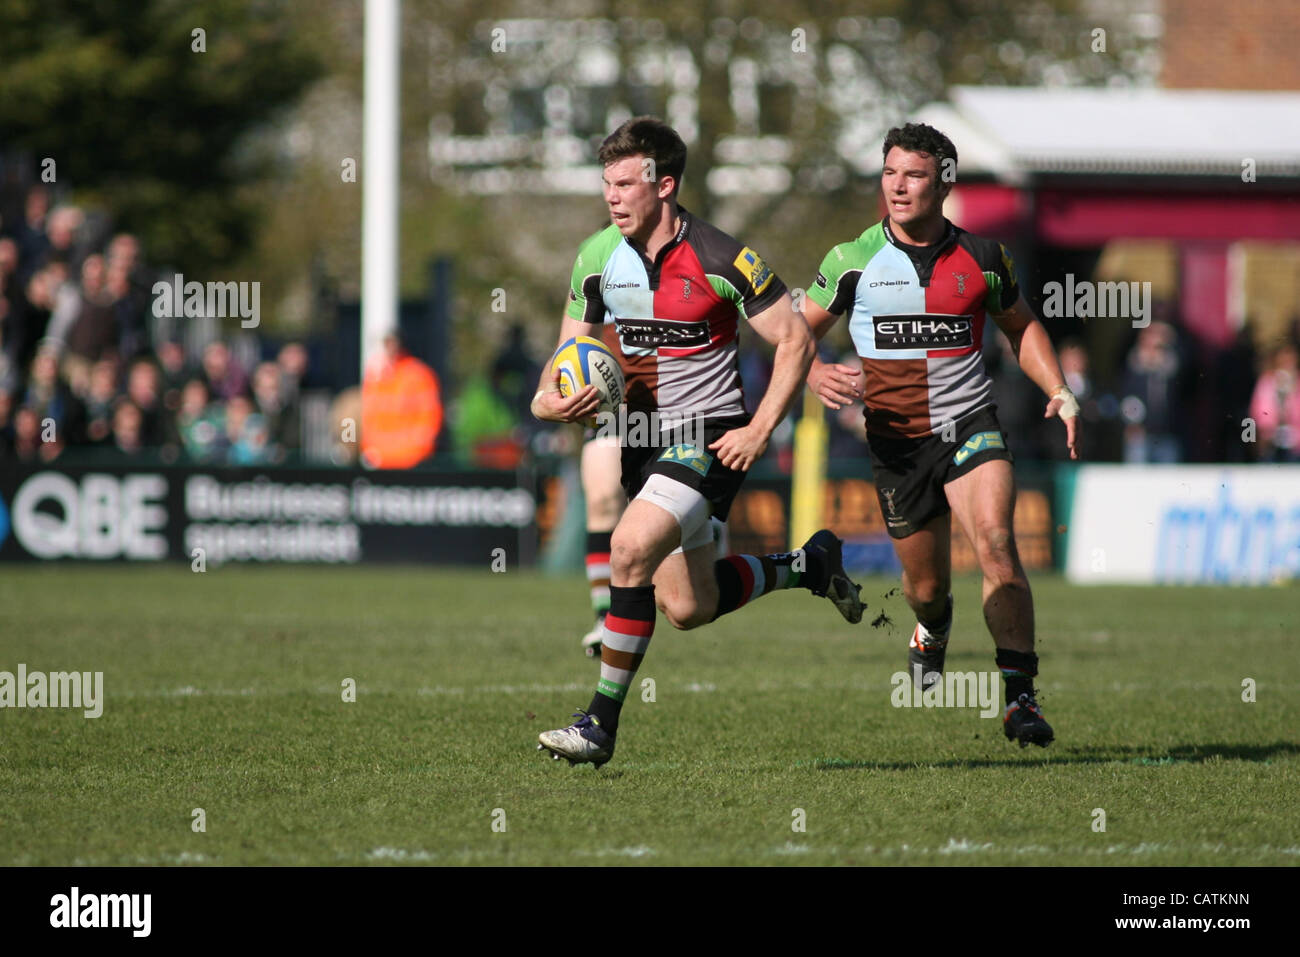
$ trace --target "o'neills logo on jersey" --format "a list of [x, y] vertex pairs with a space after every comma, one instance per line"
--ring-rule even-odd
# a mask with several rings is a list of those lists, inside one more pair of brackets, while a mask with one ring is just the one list
[[874, 320], [875, 345], [877, 349], [921, 349], [969, 347], [973, 345], [973, 325], [971, 316], [922, 315], [908, 316], [892, 315], [888, 316], [877, 315]]
[[656, 348], [660, 347], [687, 348], [707, 346], [710, 341], [708, 321], [684, 322], [674, 322], [656, 319], [633, 319], [617, 318], [616, 325], [624, 348]]

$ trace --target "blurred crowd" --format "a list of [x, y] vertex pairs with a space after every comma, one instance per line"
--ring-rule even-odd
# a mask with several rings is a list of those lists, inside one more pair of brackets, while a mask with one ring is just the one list
[[283, 461], [300, 446], [300, 391], [308, 370], [308, 350], [300, 343], [286, 343], [274, 354], [246, 369], [225, 341], [213, 339], [192, 356], [180, 336], [154, 336], [152, 289], [155, 277], [143, 258], [140, 244], [131, 233], [113, 233], [73, 204], [52, 205], [48, 187], [39, 184], [0, 205], [0, 457], [48, 463], [75, 446], [79, 455], [250, 465]]
[[[74, 447], [78, 456], [245, 465], [274, 464], [294, 459], [302, 445], [302, 389], [310, 369], [304, 344], [241, 343], [240, 356], [221, 337], [200, 343], [153, 319], [154, 279], [137, 238], [68, 203], [57, 204], [44, 184], [18, 191], [0, 186], [0, 458], [48, 463]], [[1248, 322], [1228, 349], [1206, 350], [1186, 332], [1174, 305], [1163, 304], [1153, 322], [1132, 334], [1115, 355], [1101, 356], [1077, 339], [1056, 342], [1064, 376], [1081, 403], [1087, 460], [1138, 463], [1300, 461], [1300, 319], [1286, 338], [1258, 354]], [[339, 392], [331, 412], [335, 462], [406, 468], [438, 452], [478, 466], [514, 468], [528, 451], [564, 453], [574, 438], [534, 421], [527, 409], [542, 366], [529, 349], [523, 323], [509, 327], [488, 367], [459, 384], [444, 419], [442, 387], [433, 371], [390, 336], [359, 389]], [[1021, 371], [1005, 337], [987, 323], [984, 351], [1000, 419], [1018, 459], [1053, 461], [1067, 456], [1059, 422], [1042, 420], [1045, 399]], [[861, 406], [830, 414], [831, 458], [855, 458], [865, 453]], [[770, 358], [746, 336], [738, 359], [752, 412], [770, 379]], [[774, 435], [766, 458], [782, 472], [792, 467], [793, 426], [788, 419]], [[857, 364], [854, 356], [836, 356], [823, 344], [823, 359]], [[1094, 376], [1094, 361], [1108, 371]]]
[[[1228, 348], [1213, 350], [1200, 347], [1178, 319], [1176, 308], [1166, 305], [1158, 318], [1138, 330], [1107, 376], [1093, 375], [1093, 357], [1083, 341], [1069, 338], [1057, 344], [1062, 373], [1080, 402], [1087, 460], [1160, 464], [1187, 462], [1300, 462], [1300, 386], [1296, 365], [1298, 325], [1286, 338], [1260, 353], [1246, 324]], [[1001, 421], [1017, 447], [1016, 453], [1032, 459], [1062, 460], [1068, 457], [1058, 423], [1042, 420], [1043, 398], [1019, 369], [1006, 338], [999, 334], [986, 350]]]
[[[1175, 309], [1166, 305], [1148, 327], [1136, 329], [1111, 360], [1109, 375], [1096, 377], [1090, 352], [1084, 341], [1070, 337], [1056, 343], [1062, 373], [1081, 404], [1086, 461], [1139, 463], [1300, 461], [1300, 320], [1292, 328], [1291, 335], [1262, 353], [1256, 350], [1247, 324], [1227, 350], [1201, 350], [1179, 322]], [[527, 409], [541, 366], [528, 352], [522, 327], [517, 324], [483, 374], [472, 377], [452, 402], [450, 445], [464, 461], [478, 465], [512, 467], [527, 447], [544, 452], [572, 451], [572, 435], [535, 423]], [[1043, 420], [1046, 398], [1020, 368], [1007, 338], [987, 322], [983, 354], [1000, 420], [1018, 460], [1051, 462], [1069, 459], [1064, 430], [1057, 419]], [[861, 403], [828, 414], [831, 459], [857, 459], [867, 454]], [[755, 411], [771, 377], [771, 356], [745, 336], [738, 357], [749, 412]], [[774, 432], [763, 460], [784, 474], [792, 471], [794, 423], [802, 413], [802, 402], [796, 402], [792, 414]], [[853, 352], [838, 355], [825, 341], [820, 348], [822, 360], [861, 367]]]
[[[1200, 350], [1178, 321], [1175, 309], [1165, 306], [1162, 317], [1137, 330], [1105, 377], [1094, 376], [1092, 356], [1083, 340], [1068, 338], [1056, 343], [1062, 374], [1081, 404], [1085, 460], [1094, 462], [1157, 463], [1202, 462], [1300, 462], [1300, 320], [1289, 337], [1259, 355], [1246, 326], [1227, 350]], [[1020, 369], [1007, 338], [988, 322], [984, 346], [985, 365], [990, 376], [999, 419], [1019, 460], [1062, 461], [1069, 458], [1060, 421], [1042, 419], [1046, 398]], [[831, 457], [845, 458], [859, 454], [864, 436], [860, 405], [832, 416]], [[856, 364], [853, 354], [837, 357], [823, 349], [824, 360]]]

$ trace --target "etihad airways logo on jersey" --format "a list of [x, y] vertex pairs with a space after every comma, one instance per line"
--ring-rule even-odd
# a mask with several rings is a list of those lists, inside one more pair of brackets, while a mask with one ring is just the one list
[[673, 322], [664, 320], [636, 318], [631, 319], [617, 318], [616, 325], [622, 344], [626, 348], [656, 348], [660, 347], [687, 348], [707, 346], [710, 341], [708, 321], [684, 322]]
[[874, 320], [875, 345], [877, 349], [887, 350], [949, 348], [969, 347], [973, 345], [973, 325], [971, 316], [930, 315], [877, 315]]

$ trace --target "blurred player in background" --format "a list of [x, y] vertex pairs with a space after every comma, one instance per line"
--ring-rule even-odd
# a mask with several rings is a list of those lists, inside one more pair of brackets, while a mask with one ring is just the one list
[[832, 410], [862, 398], [879, 504], [902, 567], [903, 594], [918, 618], [909, 648], [909, 669], [920, 689], [941, 679], [952, 620], [950, 518], [953, 513], [974, 547], [983, 575], [984, 618], [997, 646], [996, 661], [1005, 681], [1004, 731], [1009, 739], [1046, 747], [1055, 737], [1035, 700], [1034, 613], [1030, 588], [1017, 553], [1012, 528], [1015, 489], [1011, 455], [996, 416], [980, 350], [985, 319], [990, 316], [1007, 336], [1026, 375], [1050, 398], [1044, 415], [1063, 419], [1071, 458], [1078, 458], [1078, 403], [1066, 385], [1047, 332], [1019, 294], [1012, 259], [1002, 244], [970, 234], [946, 220], [941, 209], [955, 177], [957, 153], [947, 136], [921, 123], [890, 130], [885, 139], [882, 191], [889, 213], [855, 240], [835, 246], [824, 258], [803, 310], [818, 339], [845, 313], [862, 368], [814, 362], [807, 380], [812, 391]]
[[[621, 342], [628, 416], [653, 416], [670, 429], [635, 443], [622, 436], [621, 477], [629, 502], [611, 537], [611, 598], [601, 637], [601, 676], [590, 706], [573, 726], [541, 733], [538, 746], [573, 763], [603, 764], [612, 757], [622, 704], [653, 634], [657, 608], [679, 630], [699, 627], [774, 590], [800, 586], [830, 599], [848, 622], [861, 621], [860, 589], [843, 574], [840, 539], [823, 529], [796, 553], [716, 559], [711, 515], [723, 520], [750, 466], [760, 457], [807, 375], [815, 344], [803, 318], [794, 310], [786, 288], [757, 253], [677, 205], [677, 190], [685, 167], [686, 147], [674, 130], [655, 118], [630, 119], [603, 142], [599, 154], [611, 224], [582, 243], [573, 273], [569, 304], [561, 323], [560, 342], [577, 335], [594, 336], [606, 322], [614, 322]], [[740, 316], [776, 350], [772, 379], [754, 416], [745, 413], [736, 355]], [[591, 385], [564, 399], [559, 392], [559, 371], [548, 370], [533, 401], [533, 415], [547, 421], [582, 421], [596, 413], [600, 397]], [[677, 427], [700, 425], [695, 440], [683, 442]]]

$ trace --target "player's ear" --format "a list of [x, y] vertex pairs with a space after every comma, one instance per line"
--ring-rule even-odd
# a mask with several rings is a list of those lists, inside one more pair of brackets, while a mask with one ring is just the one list
[[661, 175], [657, 182], [657, 196], [661, 199], [667, 199], [676, 191], [678, 183], [676, 178], [670, 175]]
[[956, 179], [956, 165], [954, 159], [946, 158], [940, 160], [936, 158], [936, 172], [938, 181], [937, 192], [940, 198], [945, 200], [951, 191]]

